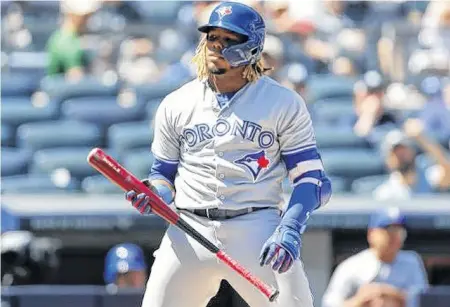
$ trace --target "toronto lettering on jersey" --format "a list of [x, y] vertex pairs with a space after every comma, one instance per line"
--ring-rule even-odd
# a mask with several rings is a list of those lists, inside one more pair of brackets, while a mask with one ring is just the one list
[[261, 126], [253, 122], [245, 120], [241, 122], [235, 121], [231, 123], [224, 119], [220, 119], [212, 126], [202, 123], [189, 128], [185, 128], [182, 133], [181, 139], [188, 147], [192, 147], [207, 140], [209, 140], [216, 136], [223, 136], [227, 135], [240, 136], [244, 139], [258, 143], [259, 147], [265, 149], [270, 147], [273, 145], [275, 138], [273, 133], [269, 131], [263, 130]]

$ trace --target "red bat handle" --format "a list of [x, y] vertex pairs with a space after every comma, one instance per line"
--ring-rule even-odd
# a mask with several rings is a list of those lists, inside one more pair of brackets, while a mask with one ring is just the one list
[[253, 275], [235, 260], [221, 250], [181, 218], [179, 214], [173, 210], [160, 199], [153, 191], [106, 153], [102, 150], [98, 148], [94, 148], [89, 154], [87, 158], [88, 163], [90, 164], [107, 178], [125, 191], [133, 190], [137, 193], [144, 193], [150, 197], [152, 211], [170, 223], [177, 226], [196, 240], [215, 255], [223, 262], [238, 273], [262, 292], [270, 301], [274, 301], [279, 294], [278, 290], [271, 287]]
[[111, 157], [102, 150], [98, 148], [94, 148], [88, 155], [87, 161], [96, 169], [106, 177], [125, 191], [133, 190], [137, 193], [145, 193], [151, 197], [151, 203], [152, 211], [172, 224], [176, 224], [180, 217], [180, 216], [169, 207], [152, 191], [148, 187]]

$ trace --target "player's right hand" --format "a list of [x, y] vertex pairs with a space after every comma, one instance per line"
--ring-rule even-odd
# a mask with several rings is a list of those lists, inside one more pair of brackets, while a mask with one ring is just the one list
[[131, 191], [126, 192], [125, 196], [128, 201], [130, 201], [133, 206], [134, 207], [142, 214], [150, 214], [151, 212], [150, 197], [148, 196], [144, 193], [137, 194], [134, 190], [129, 190]]

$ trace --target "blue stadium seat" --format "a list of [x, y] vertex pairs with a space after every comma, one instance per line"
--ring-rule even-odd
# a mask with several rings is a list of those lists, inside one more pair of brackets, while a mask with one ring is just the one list
[[163, 99], [154, 99], [147, 102], [146, 110], [147, 116], [148, 119], [153, 120], [156, 114], [156, 112], [162, 100]]
[[81, 188], [83, 192], [91, 194], [104, 194], [121, 193], [125, 193], [119, 187], [102, 175], [95, 175], [84, 178], [81, 184]]
[[321, 103], [319, 104], [314, 104], [310, 106], [310, 111], [312, 119], [314, 124], [322, 125], [326, 125], [334, 127], [338, 126], [343, 127], [352, 127], [356, 120], [356, 116], [352, 105], [334, 104]]
[[365, 139], [355, 135], [352, 129], [348, 127], [340, 127], [320, 126], [315, 126], [315, 132], [317, 144], [320, 149], [333, 148], [368, 148], [369, 146], [368, 142]]
[[139, 148], [142, 149], [147, 148], [149, 151], [153, 137], [153, 130], [150, 126], [150, 121], [141, 121], [139, 122], [120, 123], [111, 126], [108, 130], [108, 134], [107, 138], [108, 142], [108, 146], [120, 155], [121, 155], [130, 150]]
[[33, 103], [31, 99], [27, 97], [7, 97], [2, 99], [2, 105], [1, 112], [2, 122], [15, 126], [25, 123], [37, 121], [42, 121], [56, 119], [59, 114], [58, 105], [49, 101], [42, 101], [42, 105], [38, 104], [35, 102]]
[[55, 175], [55, 171], [62, 176], [68, 171], [69, 175], [78, 179], [97, 174], [99, 173], [87, 162], [87, 157], [92, 148], [90, 147], [74, 147], [72, 148], [68, 147], [66, 148], [58, 148], [44, 149], [34, 152], [30, 169], [30, 173], [41, 174], [48, 174]]
[[139, 98], [145, 101], [149, 101], [155, 99], [161, 99], [173, 91], [181, 86], [185, 82], [181, 80], [175, 80], [167, 78], [163, 80], [155, 82], [139, 85], [135, 86], [134, 88]]
[[385, 173], [385, 168], [383, 159], [377, 152], [370, 149], [359, 148], [345, 149], [341, 149], [330, 149], [322, 150], [321, 152], [323, 163], [328, 175], [342, 177], [352, 180], [356, 179], [360, 177], [375, 175], [380, 175]]
[[54, 100], [59, 103], [70, 98], [92, 96], [100, 97], [103, 96], [113, 96], [118, 93], [119, 87], [117, 80], [107, 80], [103, 81], [91, 76], [87, 76], [76, 82], [67, 82], [63, 76], [47, 76], [41, 80], [41, 89], [49, 95]]
[[71, 119], [98, 124], [104, 128], [116, 123], [141, 120], [145, 118], [145, 105], [137, 103], [136, 104], [127, 106], [118, 104], [115, 97], [101, 97], [96, 98], [92, 97], [85, 97], [83, 98], [76, 98], [67, 100], [63, 103], [61, 112], [64, 118]]
[[32, 157], [32, 152], [26, 149], [20, 148], [5, 147], [1, 147], [1, 176], [8, 176], [27, 173], [29, 165]]
[[152, 164], [154, 160], [154, 158], [149, 148], [148, 150], [134, 150], [129, 152], [123, 159], [123, 163], [124, 167], [128, 169], [131, 172], [137, 177], [141, 179], [146, 178], [148, 175]]
[[67, 120], [60, 120], [58, 121], [53, 121], [32, 123], [24, 124], [18, 127], [17, 134], [17, 145], [23, 147], [28, 147], [35, 150], [47, 148], [58, 147], [85, 146], [101, 146], [102, 142], [101, 132], [99, 128], [93, 124]]
[[23, 175], [19, 175], [4, 177], [2, 179], [1, 189], [2, 193], [40, 193], [59, 193], [78, 192], [80, 189], [80, 181], [74, 178], [56, 174], [56, 176], [52, 176], [45, 174], [27, 174]]
[[137, 10], [140, 14], [143, 19], [153, 24], [158, 25], [172, 25], [177, 18], [178, 12], [181, 5], [181, 1], [160, 1], [144, 2], [136, 1], [133, 5]]
[[375, 188], [376, 188], [388, 179], [388, 175], [384, 174], [385, 175], [378, 175], [370, 176], [359, 178], [353, 181], [351, 185], [351, 190], [353, 193], [371, 195]]
[[307, 87], [307, 93], [308, 101], [312, 102], [327, 98], [348, 97], [353, 97], [353, 86], [357, 79], [345, 77], [333, 75], [329, 74], [330, 75], [313, 75], [308, 82]]
[[1, 126], [1, 146], [13, 146], [14, 144], [15, 134], [15, 130], [9, 125], [2, 123]]
[[22, 72], [11, 72], [7, 73], [2, 73], [1, 78], [1, 97], [22, 96], [31, 96], [39, 87], [39, 79], [33, 75]]

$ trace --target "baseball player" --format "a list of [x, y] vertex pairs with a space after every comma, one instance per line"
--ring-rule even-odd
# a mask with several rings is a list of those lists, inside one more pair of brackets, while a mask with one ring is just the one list
[[[143, 301], [144, 307], [204, 307], [217, 291], [222, 279], [226, 279], [250, 306], [262, 306], [304, 307], [313, 306], [311, 291], [300, 258], [301, 237], [310, 214], [316, 209], [326, 204], [331, 196], [331, 184], [325, 173], [316, 145], [311, 119], [304, 102], [298, 94], [264, 75], [266, 69], [260, 59], [265, 38], [265, 23], [257, 11], [241, 3], [222, 2], [212, 12], [208, 23], [198, 28], [203, 34], [193, 59], [197, 69], [197, 78], [171, 93], [162, 101], [155, 115], [155, 131], [152, 149], [155, 159], [148, 178], [143, 181], [157, 192], [166, 203], [172, 203], [194, 228], [263, 280], [281, 290], [277, 302], [272, 303], [242, 277], [218, 261], [215, 256], [178, 228], [169, 226], [157, 251]], [[136, 208], [152, 212], [147, 195], [128, 190], [126, 197]], [[282, 182], [288, 175], [294, 188], [288, 204], [284, 205]]]
[[407, 235], [406, 228], [406, 218], [397, 207], [389, 207], [380, 209], [372, 214], [369, 224], [367, 238], [370, 248], [350, 257], [341, 263], [334, 272], [327, 290], [324, 295], [322, 305], [324, 307], [343, 307], [388, 306], [406, 306], [411, 307], [418, 306], [418, 294], [428, 287], [427, 274], [420, 256], [414, 251], [401, 250]]
[[108, 285], [113, 284], [120, 288], [143, 288], [147, 279], [147, 266], [142, 249], [137, 245], [130, 243], [122, 243], [124, 244], [119, 244], [113, 247], [109, 250], [105, 259], [104, 278], [106, 284]]

